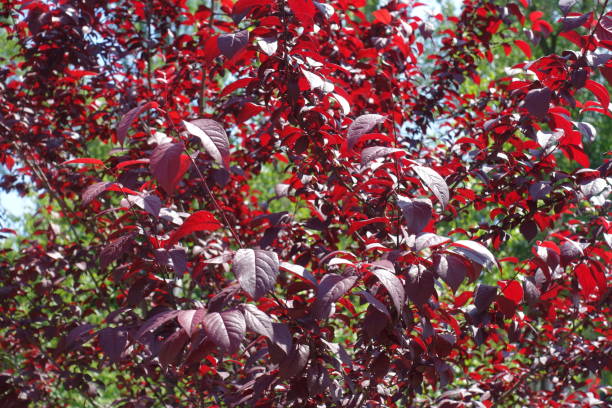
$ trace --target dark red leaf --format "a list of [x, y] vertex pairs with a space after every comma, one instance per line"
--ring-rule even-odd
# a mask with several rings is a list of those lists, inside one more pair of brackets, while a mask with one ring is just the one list
[[531, 197], [535, 200], [543, 199], [553, 190], [549, 182], [543, 182], [539, 181], [532, 184], [529, 188], [529, 193]]
[[523, 282], [523, 286], [524, 298], [528, 304], [533, 304], [539, 300], [541, 293], [537, 286], [533, 277], [527, 277]]
[[375, 378], [380, 379], [384, 377], [388, 372], [390, 368], [390, 361], [388, 357], [385, 353], [380, 353], [377, 357], [373, 359], [369, 368]]
[[289, 329], [287, 325], [282, 323], [273, 323], [273, 330], [274, 334], [272, 339], [270, 339], [274, 345], [275, 345], [287, 355], [289, 354], [293, 344], [293, 340]]
[[567, 14], [571, 8], [575, 5], [578, 0], [559, 0], [558, 7], [559, 5], [559, 7], [563, 13], [563, 14]]
[[527, 220], [520, 224], [519, 229], [524, 238], [528, 241], [532, 240], [536, 237], [538, 232], [537, 225], [533, 220]]
[[266, 337], [272, 340], [274, 337], [274, 329], [272, 320], [269, 315], [264, 312], [255, 306], [250, 304], [243, 304], [241, 305], [244, 315], [247, 328], [252, 331], [258, 334]]
[[128, 202], [135, 205], [144, 210], [152, 216], [157, 218], [162, 207], [162, 203], [159, 197], [153, 194], [141, 194], [137, 195], [130, 195], [127, 197], [127, 201], [122, 201], [122, 205], [129, 206]]
[[90, 339], [93, 335], [91, 331], [93, 329], [96, 327], [95, 325], [86, 323], [88, 324], [83, 324], [76, 327], [71, 330], [66, 337], [62, 339], [63, 347], [57, 347], [64, 351], [70, 351]]
[[377, 310], [389, 318], [391, 318], [391, 315], [388, 309], [385, 305], [384, 303], [383, 303], [371, 294], [370, 292], [366, 291], [358, 291], [360, 292], [356, 292], [356, 294], [360, 295]]
[[424, 249], [430, 248], [436, 246], [441, 245], [450, 241], [450, 238], [427, 232], [425, 232], [417, 235], [414, 246], [414, 251], [418, 252]]
[[564, 266], [581, 257], [584, 256], [584, 249], [589, 244], [583, 244], [568, 239], [560, 245], [560, 251], [561, 249], [560, 255], [561, 261]]
[[312, 27], [314, 17], [316, 13], [316, 9], [314, 5], [312, 0], [288, 0], [287, 3], [289, 7], [299, 21], [301, 25], [308, 29], [311, 25]]

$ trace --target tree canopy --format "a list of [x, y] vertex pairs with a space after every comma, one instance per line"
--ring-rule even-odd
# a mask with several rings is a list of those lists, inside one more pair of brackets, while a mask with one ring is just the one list
[[611, 393], [610, 267], [612, 239], [609, 83], [612, 79], [612, 15], [607, 1], [464, 0], [457, 11], [424, 16], [419, 1], [311, 0], [221, 0], [43, 1], [1, 0], [0, 36], [0, 189], [34, 198], [38, 211], [28, 217], [24, 234], [0, 224], [0, 404], [7, 407], [109, 406], [120, 407], [558, 407], [604, 406]]

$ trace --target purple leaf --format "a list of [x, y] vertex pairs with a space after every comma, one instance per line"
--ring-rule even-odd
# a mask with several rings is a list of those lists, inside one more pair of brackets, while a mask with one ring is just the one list
[[246, 324], [244, 316], [239, 310], [231, 310], [220, 313], [214, 312], [206, 314], [203, 320], [203, 325], [206, 335], [219, 347], [221, 351], [228, 354], [232, 354], [238, 350], [239, 346], [246, 334]]
[[331, 383], [327, 368], [317, 361], [310, 364], [306, 374], [307, 382], [307, 388], [310, 395], [315, 395], [320, 394], [326, 392]]
[[582, 135], [583, 136], [585, 137], [588, 142], [592, 142], [596, 140], [597, 135], [597, 131], [595, 127], [591, 124], [587, 122], [574, 122], [574, 123]]
[[417, 235], [414, 246], [414, 251], [418, 252], [424, 249], [443, 244], [450, 241], [450, 238], [438, 235], [434, 233], [425, 232]]
[[98, 332], [98, 339], [100, 346], [104, 352], [109, 358], [111, 362], [118, 363], [121, 359], [121, 357], [126, 347], [128, 339], [128, 334], [126, 330], [122, 328], [104, 328]]
[[381, 333], [388, 324], [389, 320], [388, 316], [380, 312], [376, 307], [372, 306], [366, 310], [366, 315], [363, 321], [362, 326], [365, 332], [369, 338], [374, 339]]
[[103, 182], [98, 182], [91, 185], [86, 188], [82, 194], [82, 200], [81, 207], [85, 207], [99, 195], [103, 192], [107, 190], [111, 186], [116, 183], [111, 182], [107, 182], [101, 181]]
[[173, 333], [173, 334], [163, 341], [158, 357], [161, 364], [164, 365], [174, 364], [176, 361], [178, 355], [185, 345], [189, 339], [189, 337], [184, 329], [180, 329]]
[[586, 197], [590, 197], [595, 196], [599, 194], [605, 190], [608, 184], [606, 180], [602, 178], [590, 178], [592, 179], [582, 180], [579, 182], [580, 186], [579, 185], [580, 190]]
[[257, 44], [266, 55], [271, 56], [275, 54], [277, 50], [278, 46], [278, 42], [276, 38], [274, 37], [266, 37], [256, 40]]
[[355, 119], [349, 127], [347, 133], [347, 145], [349, 150], [352, 150], [354, 146], [359, 140], [363, 135], [368, 133], [378, 124], [383, 122], [386, 117], [382, 115], [376, 114], [366, 114], [362, 115]]
[[314, 317], [319, 319], [324, 318], [328, 318], [331, 314], [333, 304], [339, 299], [354, 285], [357, 280], [358, 276], [352, 276], [344, 277], [340, 275], [332, 273], [329, 273], [324, 276], [319, 284], [316, 293], [316, 299], [313, 305], [313, 311]]
[[264, 336], [272, 340], [274, 337], [274, 329], [272, 320], [270, 316], [252, 304], [241, 304], [245, 319], [247, 328], [252, 331], [262, 336]]
[[537, 223], [536, 223], [532, 220], [526, 220], [520, 225], [519, 230], [523, 236], [527, 241], [530, 241], [535, 238], [538, 232]]
[[298, 277], [305, 282], [307, 282], [315, 287], [318, 286], [318, 283], [314, 277], [307, 269], [302, 266], [286, 262], [280, 262], [280, 269], [290, 273]]
[[293, 344], [293, 340], [289, 329], [287, 325], [282, 323], [273, 323], [273, 328], [274, 334], [271, 340], [274, 344], [278, 347], [288, 356]]
[[438, 199], [442, 205], [443, 210], [449, 202], [450, 195], [448, 187], [444, 179], [434, 170], [428, 167], [418, 166], [413, 166], [412, 168], [418, 176], [423, 182], [432, 192]]
[[400, 152], [405, 153], [405, 150], [399, 148], [395, 148], [378, 146], [370, 147], [364, 149], [361, 153], [361, 165], [364, 166], [370, 162], [376, 159], [392, 154]]
[[221, 125], [214, 120], [208, 119], [200, 119], [189, 122], [183, 121], [183, 123], [189, 133], [199, 138], [204, 148], [216, 162], [228, 169], [229, 169], [229, 142], [227, 134]]
[[97, 326], [90, 324], [82, 324], [72, 329], [64, 339], [63, 344], [65, 345], [61, 349], [68, 351], [83, 343], [94, 335], [89, 332]]
[[160, 198], [155, 195], [151, 194], [143, 197], [143, 209], [154, 217], [158, 216], [161, 209], [162, 204]]
[[411, 234], [416, 234], [422, 231], [428, 224], [432, 217], [432, 202], [428, 199], [412, 199], [401, 197], [397, 203], [402, 212], [407, 225], [407, 231]]
[[392, 272], [386, 269], [380, 268], [376, 268], [372, 270], [372, 274], [374, 274], [387, 290], [396, 309], [400, 314], [405, 302], [405, 292], [401, 280]]
[[538, 288], [533, 277], [526, 277], [523, 283], [524, 298], [527, 303], [531, 305], [537, 302], [541, 296], [541, 292]]
[[168, 253], [172, 262], [172, 267], [177, 276], [182, 277], [187, 270], [187, 255], [185, 250], [181, 248], [176, 248], [168, 251]]
[[529, 193], [534, 200], [544, 199], [552, 190], [550, 182], [545, 182], [539, 181], [532, 184], [529, 188]]
[[153, 175], [164, 190], [169, 194], [173, 192], [181, 178], [187, 170], [190, 164], [189, 157], [183, 154], [184, 150], [184, 144], [180, 142], [178, 143], [165, 143], [157, 146], [152, 153], [150, 160], [150, 169]]
[[409, 271], [406, 278], [406, 294], [415, 304], [420, 305], [424, 304], [434, 292], [434, 276], [431, 271], [422, 267], [413, 266]]
[[567, 14], [572, 7], [576, 4], [577, 0], [559, 0], [559, 1], [558, 5], [561, 10], [564, 13], [562, 14]]
[[477, 309], [481, 312], [486, 311], [492, 302], [495, 298], [497, 294], [497, 288], [489, 285], [482, 284], [478, 286], [475, 295], [475, 305]]
[[568, 239], [560, 245], [560, 259], [563, 266], [564, 266], [581, 257], [584, 256], [584, 250], [588, 245]]
[[346, 350], [341, 344], [337, 343], [329, 342], [321, 338], [321, 341], [331, 352], [332, 357], [340, 363], [345, 365], [349, 368], [353, 366], [353, 362], [350, 356]]
[[320, 89], [322, 91], [326, 93], [332, 92], [334, 89], [333, 83], [318, 75], [306, 70], [302, 68], [302, 72], [310, 86], [312, 90]]
[[116, 129], [117, 135], [117, 139], [122, 145], [124, 142], [128, 131], [130, 127], [135, 120], [141, 113], [144, 110], [148, 108], [151, 104], [150, 102], [145, 102], [140, 104], [123, 115], [118, 124]]
[[247, 249], [239, 249], [235, 254], [233, 261], [233, 271], [237, 278], [243, 290], [256, 300], [260, 298], [273, 289], [275, 283], [279, 272], [279, 262], [277, 254], [271, 251]]
[[291, 334], [287, 326], [281, 323], [273, 323], [270, 316], [255, 306], [250, 304], [242, 304], [241, 308], [244, 314], [247, 327], [249, 330], [266, 337], [274, 344], [280, 348], [286, 355], [290, 352], [292, 345], [292, 339]]
[[178, 322], [180, 326], [184, 329], [187, 335], [191, 337], [195, 331], [197, 327], [203, 320], [208, 310], [201, 308], [203, 309], [183, 310], [179, 311], [177, 317]]
[[538, 119], [543, 119], [548, 112], [549, 108], [550, 101], [552, 96], [552, 92], [547, 86], [542, 88], [530, 90], [526, 95], [524, 99], [524, 107], [534, 116]]
[[468, 267], [464, 262], [461, 257], [451, 254], [444, 254], [442, 255], [438, 255], [434, 257], [434, 265], [436, 274], [447, 283], [454, 293], [464, 280], [467, 273]]
[[248, 45], [249, 37], [249, 32], [245, 30], [236, 32], [220, 35], [217, 40], [217, 44], [219, 49], [221, 53], [229, 59], [233, 58], [234, 56]]
[[179, 311], [172, 310], [159, 313], [152, 317], [147, 320], [140, 328], [134, 337], [138, 340], [145, 334], [151, 331], [153, 331], [165, 324], [167, 322], [173, 319], [178, 315]]
[[468, 240], [461, 240], [450, 244], [455, 247], [454, 251], [477, 263], [486, 268], [491, 267], [496, 264], [496, 260], [493, 254], [485, 247], [481, 244], [474, 241]]
[[105, 269], [109, 264], [116, 260], [124, 253], [129, 249], [133, 235], [129, 234], [120, 237], [112, 241], [108, 244], [101, 250], [99, 260], [101, 269]]
[[371, 294], [370, 292], [366, 291], [358, 291], [360, 292], [356, 292], [356, 294], [360, 295], [377, 310], [385, 315], [390, 319], [391, 315], [388, 309], [384, 303], [383, 303]]
[[567, 16], [562, 19], [562, 32], [570, 31], [581, 26], [589, 19], [593, 12], [589, 12], [578, 16]]
[[300, 344], [295, 346], [288, 355], [286, 359], [283, 360], [279, 366], [279, 376], [285, 379], [289, 379], [297, 375], [302, 372], [306, 365], [310, 354], [309, 346], [304, 344]]

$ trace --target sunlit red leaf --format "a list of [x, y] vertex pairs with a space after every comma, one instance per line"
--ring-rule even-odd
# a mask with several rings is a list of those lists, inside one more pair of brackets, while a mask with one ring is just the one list
[[166, 247], [170, 247], [183, 237], [194, 232], [203, 231], [213, 232], [221, 227], [220, 222], [215, 218], [213, 214], [207, 211], [197, 211], [189, 216], [178, 229], [173, 232], [170, 236], [170, 240], [166, 243]]

